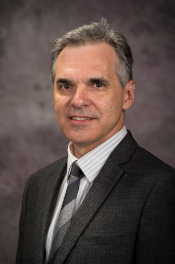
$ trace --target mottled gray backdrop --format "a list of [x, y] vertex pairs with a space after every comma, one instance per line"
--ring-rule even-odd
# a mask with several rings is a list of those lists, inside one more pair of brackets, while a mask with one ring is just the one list
[[174, 73], [175, 67], [175, 1], [163, 0], [71, 0], [0, 0], [0, 7], [0, 171], [0, 264], [13, 264], [16, 252], [18, 231], [18, 225], [23, 188], [30, 174], [66, 154], [67, 141], [60, 131], [57, 125], [54, 111], [52, 95], [52, 88], [49, 73], [50, 50], [53, 42], [57, 37], [74, 28], [93, 21], [98, 21], [103, 17], [107, 18], [110, 23], [126, 36], [133, 52], [134, 60], [134, 78], [136, 82], [136, 103], [126, 115], [126, 125], [132, 132], [138, 143], [170, 165], [175, 166], [174, 154], [175, 148], [175, 120], [174, 116], [175, 104], [175, 77]]

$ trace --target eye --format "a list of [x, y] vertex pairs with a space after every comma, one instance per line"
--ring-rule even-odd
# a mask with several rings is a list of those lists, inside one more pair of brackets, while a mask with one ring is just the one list
[[99, 82], [95, 83], [94, 82], [93, 86], [98, 88], [103, 86], [103, 84]]
[[65, 89], [70, 89], [71, 87], [71, 85], [69, 84], [64, 84], [60, 86], [60, 88]]

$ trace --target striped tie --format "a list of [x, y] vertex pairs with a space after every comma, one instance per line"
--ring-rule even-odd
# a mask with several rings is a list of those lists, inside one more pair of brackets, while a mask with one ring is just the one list
[[74, 207], [75, 202], [79, 187], [80, 179], [80, 178], [83, 174], [81, 170], [77, 165], [75, 161], [72, 166], [72, 170], [71, 171], [68, 185], [61, 210], [60, 215], [54, 229], [52, 246], [50, 251], [48, 263], [49, 263], [57, 252], [62, 242], [68, 228], [70, 224]]

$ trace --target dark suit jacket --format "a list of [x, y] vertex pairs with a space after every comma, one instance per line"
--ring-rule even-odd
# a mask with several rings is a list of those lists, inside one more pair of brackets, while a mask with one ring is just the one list
[[[137, 145], [129, 132], [127, 135], [109, 157], [95, 181], [82, 204], [72, 220], [68, 231], [53, 263], [58, 264], [64, 263], [69, 264], [93, 264], [104, 263], [129, 264], [133, 263], [142, 264], [175, 264], [175, 173], [174, 169], [170, 167]], [[66, 167], [67, 158], [62, 158], [34, 174], [29, 178], [24, 193], [20, 223], [19, 242], [16, 264], [40, 264], [44, 263], [45, 253], [45, 241], [46, 235], [50, 222], [55, 202], [58, 192]]]

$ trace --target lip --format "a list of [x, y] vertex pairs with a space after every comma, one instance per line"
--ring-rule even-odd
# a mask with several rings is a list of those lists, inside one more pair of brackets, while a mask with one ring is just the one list
[[71, 119], [79, 121], [89, 120], [92, 119], [92, 118], [84, 116], [72, 116]]
[[94, 120], [95, 118], [90, 117], [86, 116], [72, 116], [70, 117], [69, 118], [70, 122], [74, 124], [88, 124]]

